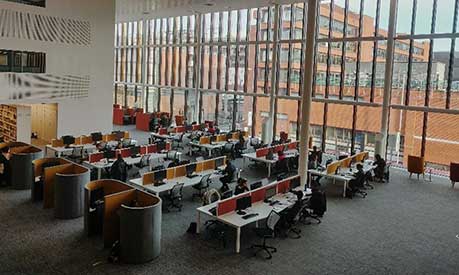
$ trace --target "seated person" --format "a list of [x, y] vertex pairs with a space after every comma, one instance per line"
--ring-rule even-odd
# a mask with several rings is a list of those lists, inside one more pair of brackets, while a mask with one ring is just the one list
[[239, 134], [239, 139], [237, 143], [235, 144], [235, 148], [234, 146], [237, 156], [241, 157], [242, 152], [245, 148], [244, 149], [245, 144], [245, 140], [242, 134]]
[[118, 154], [117, 160], [114, 162], [110, 169], [110, 174], [111, 178], [125, 182], [127, 179], [127, 175], [128, 167], [121, 154]]
[[224, 176], [220, 178], [220, 180], [222, 183], [221, 191], [222, 193], [228, 190], [229, 190], [228, 184], [232, 182], [234, 178], [234, 175], [236, 171], [236, 167], [233, 165], [229, 159], [227, 159], [226, 164], [226, 166], [223, 172], [223, 174]]
[[11, 182], [10, 153], [10, 148], [7, 146], [1, 149], [0, 160], [0, 186], [8, 186], [12, 183]]
[[309, 156], [308, 163], [308, 169], [317, 169], [319, 166], [318, 159], [317, 161], [318, 157], [316, 154], [312, 154]]
[[384, 174], [386, 163], [384, 159], [378, 154], [375, 155], [375, 160], [372, 165], [376, 165], [376, 168], [374, 169], [375, 177], [376, 178], [382, 181], [384, 181]]
[[278, 161], [282, 161], [282, 160], [286, 159], [286, 157], [283, 151], [278, 151]]
[[216, 133], [216, 128], [213, 126], [209, 126], [208, 130], [207, 128], [207, 132], [208, 132], [213, 135], [214, 134]]
[[310, 151], [310, 158], [314, 155], [318, 156], [317, 157], [317, 159], [318, 163], [322, 163], [322, 152], [319, 150], [318, 150], [317, 146], [313, 146], [312, 151], [311, 153]]
[[249, 191], [249, 189], [247, 185], [247, 180], [243, 178], [239, 178], [237, 181], [237, 186], [235, 188], [234, 195], [236, 195]]
[[350, 180], [349, 185], [350, 193], [351, 197], [354, 194], [358, 193], [364, 195], [362, 196], [366, 196], [366, 193], [361, 190], [364, 189], [364, 188], [366, 180], [366, 176], [364, 171], [363, 169], [363, 165], [359, 163], [359, 164], [356, 165], [357, 170], [358, 171], [353, 174], [354, 179]]

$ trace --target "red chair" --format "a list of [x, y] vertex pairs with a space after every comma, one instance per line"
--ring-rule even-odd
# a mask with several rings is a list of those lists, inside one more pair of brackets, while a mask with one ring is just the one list
[[454, 188], [455, 183], [458, 182], [459, 182], [459, 163], [455, 163], [451, 162], [450, 167], [450, 181], [451, 179], [452, 188]]

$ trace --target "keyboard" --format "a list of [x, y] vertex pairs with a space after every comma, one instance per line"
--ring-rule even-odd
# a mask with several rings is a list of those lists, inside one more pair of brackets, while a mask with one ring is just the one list
[[268, 204], [271, 206], [273, 206], [280, 203], [280, 202], [276, 200], [271, 202]]
[[190, 175], [187, 175], [186, 177], [191, 179], [192, 178], [198, 177], [200, 175], [194, 174]]
[[259, 213], [249, 213], [251, 214], [247, 214], [243, 216], [241, 217], [246, 220], [252, 218], [259, 215], [257, 214]]

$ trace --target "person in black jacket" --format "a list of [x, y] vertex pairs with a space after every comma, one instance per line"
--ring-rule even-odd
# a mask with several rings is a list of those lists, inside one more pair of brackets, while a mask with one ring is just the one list
[[349, 182], [350, 194], [351, 195], [358, 193], [365, 197], [366, 193], [361, 190], [364, 189], [364, 188], [366, 180], [366, 175], [363, 169], [363, 165], [359, 164], [356, 165], [357, 171], [353, 176], [355, 178], [353, 179]]
[[374, 169], [375, 177], [381, 181], [384, 181], [384, 174], [386, 163], [384, 159], [378, 154], [375, 155], [375, 160], [372, 165], [376, 165], [376, 168]]
[[236, 195], [249, 191], [249, 189], [247, 185], [247, 180], [243, 178], [239, 178], [237, 182], [237, 186], [235, 188], [234, 195]]
[[11, 177], [10, 156], [10, 149], [9, 147], [5, 147], [1, 149], [0, 160], [0, 185], [9, 186], [11, 183]]
[[222, 183], [221, 191], [223, 192], [228, 190], [229, 189], [228, 184], [231, 183], [234, 178], [234, 173], [236, 172], [236, 168], [231, 162], [229, 159], [227, 159], [226, 164], [226, 166], [223, 172], [224, 176], [220, 178], [220, 180]]
[[125, 182], [127, 179], [127, 172], [128, 168], [126, 163], [122, 157], [121, 154], [118, 154], [117, 160], [115, 161], [111, 167], [110, 171], [110, 175], [112, 179], [120, 180], [121, 181]]

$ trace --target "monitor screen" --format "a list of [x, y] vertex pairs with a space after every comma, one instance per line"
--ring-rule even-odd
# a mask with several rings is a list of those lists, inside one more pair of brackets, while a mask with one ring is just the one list
[[122, 131], [114, 131], [111, 133], [116, 135], [116, 139], [119, 140], [123, 139], [124, 138], [124, 134], [126, 134]]
[[104, 158], [109, 159], [114, 159], [116, 156], [116, 151], [112, 150], [108, 150], [104, 151]]
[[290, 182], [290, 188], [291, 190], [296, 188], [300, 186], [300, 177], [295, 177], [297, 178], [293, 178]]
[[217, 158], [215, 161], [215, 168], [216, 168], [220, 167], [224, 165], [224, 157], [220, 157], [222, 158]]
[[267, 189], [266, 190], [265, 195], [265, 199], [269, 199], [274, 196], [275, 196], [277, 192], [276, 187], [277, 186], [273, 186]]
[[185, 127], [185, 131], [187, 131], [188, 132], [193, 130], [193, 126], [191, 125], [186, 125]]
[[236, 210], [243, 210], [248, 208], [251, 207], [251, 197], [249, 196], [244, 196], [242, 197], [237, 199], [236, 202]]
[[135, 147], [131, 147], [130, 152], [131, 150], [131, 156], [135, 156], [139, 154], [140, 154], [140, 146], [133, 146]]
[[122, 140], [122, 144], [123, 148], [128, 147], [131, 145], [131, 139], [129, 138], [124, 139]]
[[258, 188], [262, 187], [262, 182], [260, 181], [253, 183], [250, 185], [250, 190], [254, 190]]
[[92, 140], [93, 142], [97, 142], [102, 140], [102, 133], [100, 132], [94, 132], [96, 133], [91, 133]]
[[186, 166], [186, 171], [187, 175], [191, 175], [196, 171], [196, 167], [197, 167], [196, 163], [193, 163]]
[[70, 145], [75, 143], [75, 137], [71, 136], [63, 136], [62, 139], [64, 144], [66, 145]]
[[155, 172], [154, 176], [154, 180], [157, 182], [162, 181], [165, 179], [166, 179], [167, 175], [167, 170], [160, 170], [156, 172]]
[[162, 151], [166, 149], [166, 142], [164, 141], [161, 141], [157, 142], [157, 149], [158, 151]]
[[221, 199], [223, 199], [221, 200], [229, 198], [233, 196], [233, 191], [231, 190], [229, 190], [225, 192], [221, 195]]

